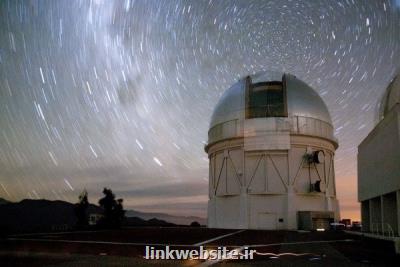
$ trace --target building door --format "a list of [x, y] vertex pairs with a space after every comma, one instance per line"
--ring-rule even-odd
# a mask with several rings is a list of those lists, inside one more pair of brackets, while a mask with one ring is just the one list
[[322, 229], [329, 230], [330, 228], [330, 219], [328, 218], [312, 218], [313, 226], [312, 230]]

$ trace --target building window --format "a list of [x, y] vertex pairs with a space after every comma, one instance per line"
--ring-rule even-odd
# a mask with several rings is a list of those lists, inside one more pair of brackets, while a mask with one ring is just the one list
[[263, 82], [249, 85], [247, 101], [247, 109], [246, 118], [248, 119], [252, 118], [275, 117], [287, 117], [286, 97], [285, 90], [282, 82], [278, 81], [274, 81], [270, 82]]

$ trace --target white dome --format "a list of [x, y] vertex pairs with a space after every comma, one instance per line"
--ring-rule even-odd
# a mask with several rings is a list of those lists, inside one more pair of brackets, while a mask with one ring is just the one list
[[[294, 76], [289, 74], [284, 74], [279, 77], [275, 73], [271, 75], [264, 73], [263, 73], [250, 76], [252, 82], [281, 81], [285, 83], [287, 98], [287, 107], [288, 117], [298, 116], [318, 119], [332, 125], [331, 117], [325, 104], [318, 94], [308, 85]], [[225, 91], [214, 110], [210, 124], [210, 128], [218, 124], [229, 121], [241, 118], [244, 113], [246, 108], [245, 102], [246, 80], [242, 79]]]
[[398, 74], [392, 81], [391, 81], [384, 94], [379, 105], [379, 109], [378, 114], [379, 118], [378, 121], [379, 121], [384, 118], [387, 114], [396, 104], [400, 103], [400, 79]]
[[271, 230], [286, 229], [301, 229], [316, 213], [327, 222], [339, 219], [339, 206], [336, 197], [334, 163], [334, 155], [338, 145], [333, 133], [332, 123], [327, 107], [321, 98], [310, 86], [290, 74], [262, 72], [239, 80], [223, 94], [213, 113], [208, 134], [208, 142], [204, 147], [209, 159], [209, 182], [208, 227], [232, 229], [267, 229]]
[[[241, 79], [227, 90], [223, 94], [215, 108], [211, 118], [208, 143], [209, 144], [232, 138], [239, 138], [244, 136], [244, 122], [253, 119], [264, 119], [276, 121], [276, 131], [280, 131], [289, 126], [291, 134], [296, 134], [314, 136], [330, 140], [337, 146], [337, 141], [333, 135], [333, 129], [331, 117], [325, 104], [319, 95], [308, 85], [294, 76], [289, 74], [281, 73], [262, 72]], [[282, 123], [288, 125], [283, 127]]]

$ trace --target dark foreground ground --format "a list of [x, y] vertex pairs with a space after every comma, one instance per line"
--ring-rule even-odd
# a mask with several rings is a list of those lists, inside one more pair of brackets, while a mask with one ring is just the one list
[[[366, 238], [341, 232], [308, 232], [286, 231], [263, 231], [249, 230], [243, 231], [200, 228], [153, 228], [149, 227], [104, 231], [32, 234], [28, 235], [9, 236], [0, 240], [0, 266], [149, 266], [313, 266], [400, 266], [400, 256], [395, 255], [393, 244], [389, 242]], [[143, 259], [146, 244], [152, 245], [158, 248], [169, 245], [173, 248], [194, 248], [200, 244], [209, 248], [214, 248], [220, 246], [226, 246], [231, 249], [246, 246], [257, 250], [258, 255], [252, 260], [226, 260], [217, 262], [188, 260], [184, 261], [168, 260], [147, 260]], [[235, 234], [228, 236], [222, 237], [231, 233]]]

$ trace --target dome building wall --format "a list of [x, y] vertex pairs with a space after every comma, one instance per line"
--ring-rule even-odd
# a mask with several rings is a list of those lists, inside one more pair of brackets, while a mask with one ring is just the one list
[[[306, 216], [316, 216], [314, 225], [305, 227], [311, 228], [318, 224], [339, 219], [339, 209], [336, 197], [333, 159], [337, 143], [333, 136], [333, 129], [328, 111], [324, 103], [310, 87], [293, 76], [284, 74], [281, 80], [253, 83], [251, 76], [241, 80], [225, 92], [215, 110], [210, 125], [208, 146], [204, 147], [210, 158], [208, 220], [208, 227], [219, 228], [284, 229], [298, 229], [299, 212], [308, 212]], [[251, 106], [252, 90], [260, 94], [252, 101], [257, 104], [264, 96], [270, 106]], [[309, 162], [307, 155], [319, 150], [320, 163]], [[318, 180], [323, 190], [316, 191], [312, 188]], [[270, 96], [263, 91], [276, 90]], [[266, 110], [266, 116], [262, 113]]]
[[391, 235], [400, 236], [400, 80], [399, 75], [392, 80], [387, 88], [379, 104], [378, 122], [372, 130], [358, 146], [358, 154], [357, 158], [358, 170], [358, 199], [361, 204], [361, 215], [363, 231], [370, 232], [384, 236]]

